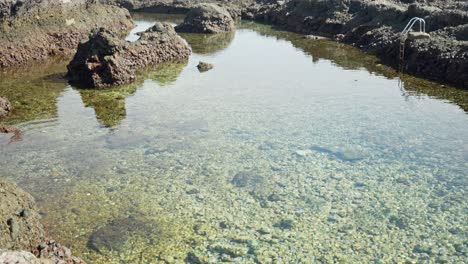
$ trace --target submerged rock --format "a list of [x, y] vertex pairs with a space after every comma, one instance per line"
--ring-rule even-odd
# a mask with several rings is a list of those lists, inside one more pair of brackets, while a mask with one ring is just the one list
[[177, 32], [205, 33], [211, 33], [230, 32], [235, 30], [235, 24], [233, 19], [227, 10], [215, 4], [209, 4], [201, 4], [192, 9], [188, 12], [184, 22], [175, 27]]
[[177, 60], [185, 59], [190, 55], [191, 51], [187, 44], [179, 37], [170, 24], [158, 22], [152, 27], [140, 34], [140, 39], [134, 43], [127, 42], [113, 33], [103, 28], [98, 29], [91, 33], [89, 41], [80, 44], [76, 53], [73, 59], [67, 67], [68, 71], [67, 75], [71, 83], [84, 88], [101, 88], [129, 83], [136, 79], [136, 71], [148, 65]]
[[98, 252], [102, 252], [115, 250], [119, 251], [124, 247], [127, 240], [131, 237], [138, 236], [145, 237], [151, 233], [155, 234], [154, 233], [160, 231], [151, 226], [147, 223], [139, 219], [132, 216], [128, 216], [130, 217], [121, 218], [110, 221], [108, 224], [98, 229], [92, 233], [89, 239], [87, 244], [88, 248], [92, 249]]
[[0, 118], [7, 116], [11, 112], [13, 108], [11, 104], [8, 99], [4, 97], [0, 97]]
[[197, 66], [198, 70], [201, 72], [205, 72], [212, 69], [215, 66], [212, 64], [200, 61], [198, 65]]

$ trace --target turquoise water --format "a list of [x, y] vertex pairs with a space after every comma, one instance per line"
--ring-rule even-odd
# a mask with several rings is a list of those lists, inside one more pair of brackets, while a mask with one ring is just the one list
[[[21, 141], [9, 144], [10, 135], [0, 134], [2, 176], [12, 179], [34, 195], [41, 209], [45, 226], [53, 237], [91, 263], [275, 263], [382, 263], [411, 261], [463, 263], [467, 257], [467, 207], [468, 137], [467, 92], [406, 76], [399, 78], [393, 70], [379, 64], [377, 60], [345, 45], [321, 40], [308, 40], [299, 35], [274, 30], [265, 25], [242, 23], [234, 34], [211, 36], [182, 34], [194, 51], [189, 61], [161, 65], [141, 72], [136, 84], [100, 91], [74, 89], [61, 78], [68, 58], [57, 58], [41, 69], [33, 67], [6, 71], [0, 82], [0, 94], [8, 96], [17, 108], [6, 122], [22, 129], [24, 135]], [[214, 69], [201, 74], [196, 67], [199, 61], [214, 63]], [[142, 28], [158, 18], [150, 15], [138, 21]]]

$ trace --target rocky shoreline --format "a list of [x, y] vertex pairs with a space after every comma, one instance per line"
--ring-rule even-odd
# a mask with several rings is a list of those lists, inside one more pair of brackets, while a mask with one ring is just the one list
[[[407, 73], [435, 81], [452, 85], [459, 88], [468, 89], [468, 5], [467, 1], [453, 0], [444, 1], [438, 0], [425, 1], [415, 0], [310, 0], [264, 1], [240, 0], [227, 3], [218, 1], [186, 1], [148, 0], [120, 1], [107, 1], [105, 2], [122, 6], [132, 11], [139, 11], [165, 13], [185, 13], [198, 4], [204, 2], [214, 2], [226, 8], [233, 18], [240, 18], [274, 25], [283, 29], [307, 35], [311, 34], [324, 36], [353, 45], [368, 53], [375, 55], [380, 58], [382, 62], [395, 68], [401, 68]], [[426, 31], [430, 34], [430, 38], [418, 39], [410, 39], [405, 42], [405, 56], [403, 65], [399, 65], [400, 33], [412, 17], [420, 17], [426, 20]]]

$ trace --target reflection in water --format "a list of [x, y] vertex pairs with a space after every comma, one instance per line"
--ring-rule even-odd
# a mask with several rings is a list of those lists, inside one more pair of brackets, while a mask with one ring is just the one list
[[[56, 102], [55, 121], [53, 125], [36, 120], [23, 127], [26, 137], [23, 141], [7, 145], [9, 138], [0, 136], [2, 175], [14, 180], [34, 195], [42, 210], [44, 224], [61, 243], [72, 246], [75, 253], [92, 263], [207, 263], [271, 263], [350, 262], [354, 263], [401, 262], [463, 262], [465, 257], [466, 176], [468, 160], [467, 115], [457, 106], [447, 101], [413, 93], [407, 90], [430, 91], [435, 84], [404, 76], [405, 87], [402, 91], [390, 68], [378, 65], [377, 60], [345, 45], [324, 41], [305, 40], [299, 35], [277, 31], [262, 25], [250, 24], [237, 32], [229, 47], [210, 54], [193, 53], [188, 62], [163, 65], [142, 71], [135, 85], [96, 91], [67, 88], [51, 101]], [[19, 100], [31, 98], [32, 89], [44, 83], [61, 82], [47, 70], [40, 76], [21, 79], [25, 82], [9, 95]], [[468, 101], [465, 91], [447, 89], [451, 95], [437, 95], [463, 106]], [[196, 68], [197, 62], [208, 58], [217, 68], [201, 75]], [[16, 86], [18, 80], [2, 80], [2, 92], [6, 82]], [[194, 47], [204, 39], [193, 40]], [[27, 122], [31, 115], [23, 111]]]
[[160, 64], [149, 68], [144, 69], [140, 74], [145, 78], [141, 79], [151, 79], [157, 83], [161, 86], [166, 86], [172, 84], [176, 81], [178, 77], [186, 66], [188, 62], [186, 59], [185, 61], [173, 62]]
[[233, 40], [236, 32], [228, 32], [230, 33], [207, 34], [183, 33], [179, 34], [188, 42], [191, 47], [193, 52], [201, 54], [207, 54], [207, 55], [216, 53], [226, 49]]
[[354, 70], [365, 69], [372, 74], [385, 76], [390, 79], [401, 78], [402, 90], [403, 95], [413, 97], [424, 96], [428, 95], [437, 98], [449, 100], [457, 104], [463, 109], [468, 112], [468, 90], [462, 90], [449, 87], [408, 75], [399, 73], [392, 68], [381, 64], [378, 58], [371, 56], [363, 56], [362, 52], [356, 48], [353, 48], [346, 44], [325, 40], [317, 40], [313, 41], [306, 39], [301, 35], [289, 32], [275, 30], [270, 26], [262, 24], [250, 22], [242, 22], [239, 26], [240, 28], [254, 30], [264, 36], [274, 37], [280, 40], [290, 41], [295, 47], [300, 49], [312, 57], [312, 61], [317, 62], [320, 60], [329, 60], [346, 70]]
[[120, 124], [120, 123], [126, 116], [125, 99], [134, 94], [138, 86], [133, 84], [131, 85], [127, 85], [106, 89], [80, 89], [79, 91], [82, 99], [85, 106], [94, 108], [97, 120], [105, 127], [113, 127]]
[[126, 98], [133, 95], [138, 88], [144, 81], [149, 79], [153, 80], [161, 86], [169, 85], [177, 80], [177, 78], [187, 64], [187, 60], [180, 62], [173, 62], [160, 64], [156, 66], [147, 67], [139, 72], [137, 78], [137, 82], [132, 84], [116, 87], [104, 89], [79, 89], [83, 102], [85, 106], [94, 108], [97, 120], [105, 127], [113, 127], [119, 125], [126, 116], [126, 111], [125, 102]]
[[57, 98], [63, 91], [67, 85], [66, 81], [62, 77], [65, 72], [66, 58], [59, 57], [38, 63], [31, 63], [26, 66], [7, 69], [3, 69], [3, 72], [0, 72], [0, 95], [7, 97], [13, 105], [14, 110], [9, 117], [3, 121], [8, 124], [14, 124], [33, 120], [53, 118], [57, 116], [57, 108], [56, 104]]

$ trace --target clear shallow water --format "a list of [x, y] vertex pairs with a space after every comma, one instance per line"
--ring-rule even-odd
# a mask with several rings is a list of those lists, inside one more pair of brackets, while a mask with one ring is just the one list
[[[246, 23], [234, 34], [211, 36], [183, 34], [195, 53], [185, 62], [164, 65], [142, 71], [137, 84], [101, 91], [76, 90], [59, 77], [65, 71], [66, 59], [51, 60], [44, 71], [33, 66], [3, 73], [0, 91], [14, 102], [16, 111], [7, 123], [15, 124], [24, 131], [23, 141], [8, 144], [10, 135], [0, 134], [2, 176], [12, 179], [34, 195], [43, 212], [44, 222], [52, 235], [63, 244], [72, 246], [74, 253], [93, 263], [196, 263], [230, 261], [238, 263], [267, 263], [356, 262], [383, 263], [410, 260], [425, 262], [463, 262], [466, 258], [468, 142], [467, 92], [447, 88], [441, 91], [440, 85], [405, 76], [401, 82], [392, 70], [378, 64], [375, 59], [347, 46], [331, 42], [306, 40], [299, 35], [276, 31], [262, 25]], [[200, 60], [215, 64], [214, 70], [200, 74], [195, 67]], [[141, 23], [152, 24], [151, 17], [145, 16]]]

